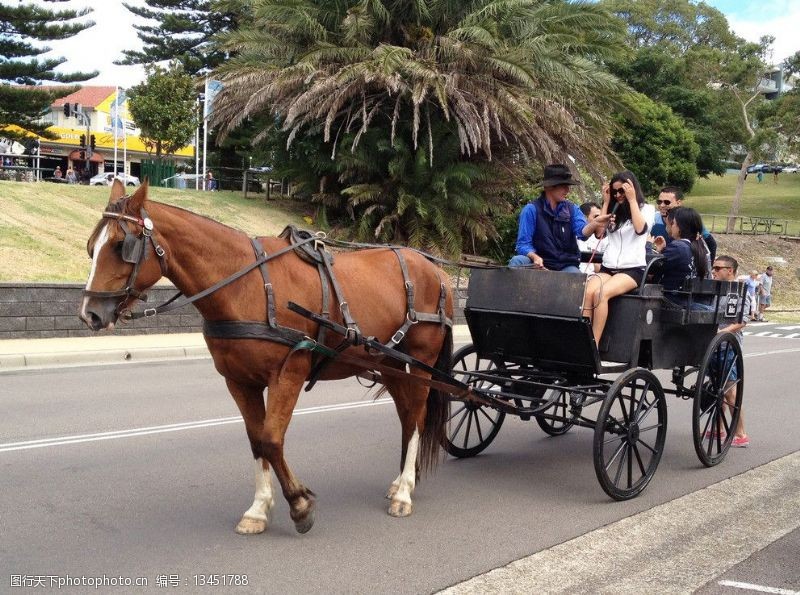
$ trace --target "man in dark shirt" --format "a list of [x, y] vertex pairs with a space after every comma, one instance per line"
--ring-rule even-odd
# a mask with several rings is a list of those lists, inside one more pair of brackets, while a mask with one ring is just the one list
[[[664, 238], [667, 244], [671, 243], [672, 239], [667, 232], [665, 224], [667, 213], [671, 210], [678, 207], [683, 206], [683, 200], [684, 196], [682, 190], [675, 186], [667, 186], [661, 189], [657, 201], [657, 212], [651, 234], [653, 238], [660, 236]], [[702, 231], [703, 239], [707, 246], [712, 263], [716, 255], [717, 245], [714, 237], [704, 226]]]

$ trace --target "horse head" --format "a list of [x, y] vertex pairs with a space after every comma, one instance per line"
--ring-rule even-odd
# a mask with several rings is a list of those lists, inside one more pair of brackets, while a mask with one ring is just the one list
[[146, 180], [132, 195], [126, 195], [124, 185], [117, 178], [112, 185], [110, 199], [100, 220], [87, 241], [87, 251], [93, 262], [85, 289], [79, 316], [91, 330], [112, 329], [120, 317], [125, 318], [133, 302], [144, 298], [143, 292], [157, 282], [162, 276], [165, 269], [165, 253], [154, 234], [154, 226], [146, 211], [148, 185]]

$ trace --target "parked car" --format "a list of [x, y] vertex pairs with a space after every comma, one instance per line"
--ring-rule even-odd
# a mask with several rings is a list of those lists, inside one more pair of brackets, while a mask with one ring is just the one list
[[792, 174], [798, 173], [798, 169], [799, 169], [797, 165], [791, 165], [783, 168], [783, 173], [794, 173]]
[[750, 174], [757, 173], [763, 171], [762, 167], [765, 167], [765, 164], [755, 164], [750, 166], [746, 170], [748, 174]]
[[107, 186], [112, 185], [115, 178], [119, 179], [127, 186], [140, 186], [140, 181], [138, 177], [129, 175], [122, 173], [115, 174], [112, 172], [104, 172], [106, 173], [101, 173], [94, 176], [90, 179], [90, 185]]

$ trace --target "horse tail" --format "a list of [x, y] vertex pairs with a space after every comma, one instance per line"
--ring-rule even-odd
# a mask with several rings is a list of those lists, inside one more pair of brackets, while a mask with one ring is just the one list
[[[427, 409], [424, 427], [420, 440], [420, 467], [423, 472], [432, 471], [440, 460], [441, 452], [441, 445], [446, 435], [446, 425], [449, 414], [449, 399], [447, 393], [432, 387], [429, 392], [427, 403]], [[449, 375], [452, 367], [453, 339], [452, 328], [448, 325], [442, 346], [435, 365], [436, 369]]]

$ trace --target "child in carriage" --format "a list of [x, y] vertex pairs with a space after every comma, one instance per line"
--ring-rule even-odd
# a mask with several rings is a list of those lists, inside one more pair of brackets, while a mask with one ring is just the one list
[[583, 312], [591, 321], [595, 341], [598, 345], [608, 318], [608, 301], [612, 298], [632, 291], [641, 283], [646, 265], [646, 245], [649, 231], [652, 227], [655, 213], [654, 207], [646, 204], [638, 179], [631, 171], [623, 171], [613, 175], [610, 183], [603, 186], [603, 204], [601, 216], [610, 214], [611, 219], [606, 232], [607, 243], [604, 250], [600, 272], [589, 277], [586, 285]]

